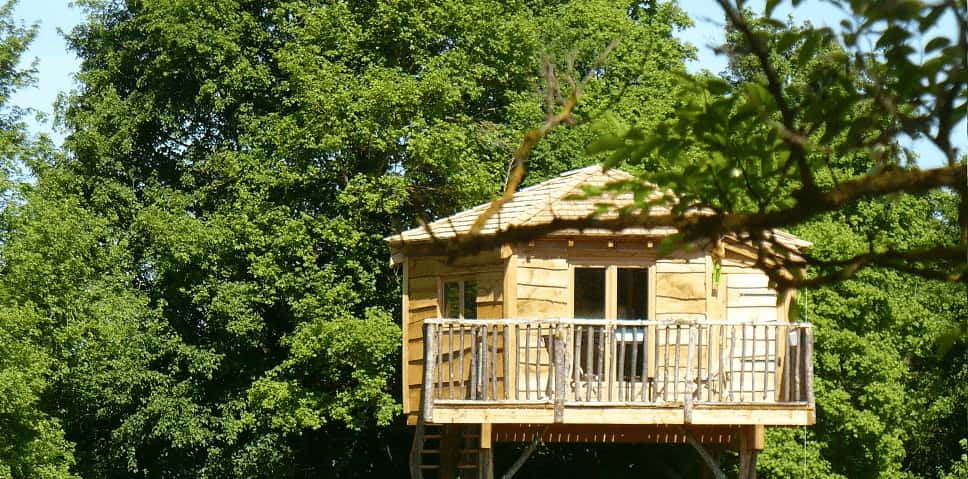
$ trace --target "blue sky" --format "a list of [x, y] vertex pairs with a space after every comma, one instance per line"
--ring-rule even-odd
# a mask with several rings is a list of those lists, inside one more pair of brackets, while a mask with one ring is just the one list
[[39, 23], [39, 31], [26, 56], [27, 61], [37, 60], [38, 72], [36, 86], [18, 91], [12, 99], [12, 104], [33, 109], [47, 116], [47, 122], [38, 122], [30, 118], [29, 125], [33, 131], [49, 133], [59, 143], [62, 135], [53, 133], [51, 128], [53, 109], [53, 105], [59, 93], [69, 91], [74, 85], [73, 76], [78, 69], [79, 61], [76, 56], [68, 52], [63, 37], [58, 32], [58, 28], [68, 31], [82, 19], [82, 14], [78, 9], [70, 7], [67, 0], [20, 0], [14, 14], [26, 24]]
[[[68, 31], [83, 18], [79, 9], [69, 6], [70, 0], [21, 0], [16, 9], [16, 16], [28, 24], [39, 23], [39, 32], [27, 55], [27, 59], [37, 59], [38, 79], [36, 86], [19, 91], [12, 100], [13, 104], [34, 109], [47, 117], [46, 121], [29, 121], [31, 129], [38, 133], [49, 133], [58, 144], [62, 138], [61, 133], [53, 130], [52, 125], [53, 105], [59, 93], [68, 91], [75, 86], [73, 75], [77, 71], [79, 62], [75, 56], [67, 51], [66, 44], [59, 30]], [[726, 62], [724, 57], [715, 54], [711, 47], [723, 42], [723, 22], [721, 10], [710, 0], [680, 0], [681, 7], [693, 18], [695, 26], [680, 33], [682, 39], [698, 47], [698, 60], [689, 63], [688, 67], [692, 72], [704, 69], [717, 73], [725, 70]], [[782, 18], [791, 13], [796, 22], [809, 21], [818, 26], [828, 26], [836, 28], [845, 15], [830, 4], [814, 0], [806, 0], [795, 10], [790, 9], [788, 3], [780, 6], [774, 16]], [[922, 155], [920, 163], [922, 167], [940, 166], [943, 162], [942, 156], [925, 141], [913, 142], [913, 147]], [[968, 147], [968, 127], [963, 123], [958, 129], [961, 133], [954, 139], [964, 152]], [[753, 1], [750, 6], [756, 11], [762, 11], [761, 2]], [[950, 22], [950, 28], [955, 28], [954, 22]]]

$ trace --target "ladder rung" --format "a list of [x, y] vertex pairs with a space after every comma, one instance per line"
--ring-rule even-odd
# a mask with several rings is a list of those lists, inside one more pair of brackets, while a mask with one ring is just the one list
[[424, 449], [423, 448], [422, 453], [427, 454], [439, 454], [441, 450], [437, 449]]
[[424, 437], [426, 439], [438, 439], [442, 438], [442, 435], [440, 434], [425, 434]]
[[438, 465], [420, 465], [420, 469], [426, 469], [430, 470], [431, 469], [439, 469], [440, 466]]
[[475, 465], [458, 465], [458, 469], [475, 469], [479, 466]]

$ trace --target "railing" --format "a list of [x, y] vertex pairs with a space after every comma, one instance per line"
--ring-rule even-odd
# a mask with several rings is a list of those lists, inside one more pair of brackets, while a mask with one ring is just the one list
[[694, 405], [767, 404], [813, 404], [812, 327], [807, 323], [678, 320], [642, 321], [579, 319], [527, 320], [519, 319], [476, 320], [430, 319], [425, 321], [424, 405], [456, 403], [501, 404], [555, 403], [557, 418], [561, 407], [575, 405], [648, 405], [685, 407], [687, 416]]

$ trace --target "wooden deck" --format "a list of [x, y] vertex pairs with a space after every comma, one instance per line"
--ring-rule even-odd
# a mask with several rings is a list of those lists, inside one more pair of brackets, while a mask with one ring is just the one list
[[806, 323], [684, 320], [630, 321], [583, 319], [528, 320], [518, 319], [479, 320], [428, 319], [424, 322], [425, 354], [423, 412], [427, 423], [694, 425], [809, 425], [815, 422], [812, 361], [812, 327]]

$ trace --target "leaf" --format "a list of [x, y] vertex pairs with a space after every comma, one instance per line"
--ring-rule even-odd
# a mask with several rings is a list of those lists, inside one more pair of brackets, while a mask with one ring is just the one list
[[764, 16], [771, 17], [776, 7], [780, 2], [780, 0], [767, 0], [765, 4], [764, 12]]
[[730, 86], [726, 81], [717, 77], [708, 79], [706, 83], [706, 87], [711, 94], [716, 95], [721, 95], [725, 93], [729, 90]]
[[934, 51], [948, 46], [951, 42], [949, 38], [941, 36], [939, 36], [931, 39], [926, 45], [924, 49], [925, 53], [929, 53]]

